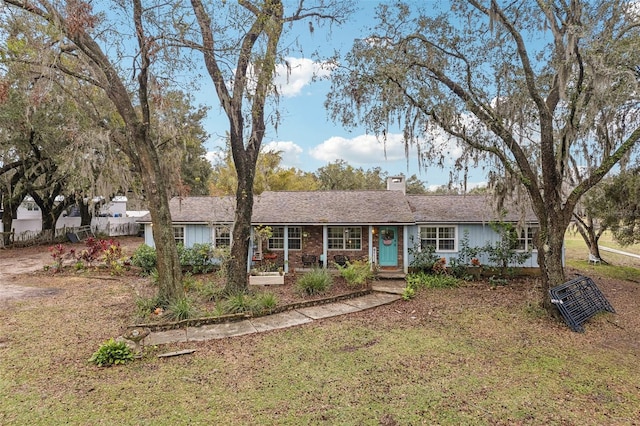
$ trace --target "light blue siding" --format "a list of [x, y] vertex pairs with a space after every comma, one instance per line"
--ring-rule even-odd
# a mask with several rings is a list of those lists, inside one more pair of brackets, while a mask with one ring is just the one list
[[145, 224], [144, 227], [144, 234], [145, 244], [151, 247], [155, 247], [155, 246], [152, 233], [152, 225], [150, 224]]
[[[443, 226], [456, 226], [457, 230], [456, 236], [457, 238], [457, 251], [461, 246], [461, 241], [465, 238], [465, 231], [468, 236], [468, 243], [469, 247], [483, 247], [488, 243], [493, 244], [500, 240], [499, 234], [493, 230], [489, 224], [443, 224]], [[409, 235], [409, 248], [413, 248], [414, 243], [419, 245], [420, 240], [419, 225], [409, 227], [408, 231]], [[524, 263], [520, 265], [513, 265], [511, 266], [534, 267], [538, 267], [537, 258], [537, 251], [533, 251], [531, 257]], [[451, 258], [457, 258], [459, 252], [440, 252], [436, 251], [437, 256], [446, 258], [448, 265]], [[488, 257], [484, 254], [480, 254], [479, 261], [483, 264], [488, 264]], [[423, 226], [442, 226], [439, 224], [424, 224]], [[413, 259], [409, 253], [409, 264]]]
[[[184, 225], [185, 229], [185, 245], [187, 248], [191, 247], [195, 244], [211, 244], [212, 242], [211, 238], [212, 230], [210, 226], [198, 224], [194, 225], [186, 224], [188, 225]], [[151, 247], [155, 247], [152, 232], [152, 228], [150, 224], [145, 224], [145, 243]]]
[[206, 225], [185, 225], [185, 246], [190, 247], [196, 244], [211, 244], [212, 242], [211, 238], [212, 230], [210, 226]]

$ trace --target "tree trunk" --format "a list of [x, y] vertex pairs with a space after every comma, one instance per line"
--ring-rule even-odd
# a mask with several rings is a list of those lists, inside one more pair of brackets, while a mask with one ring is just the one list
[[83, 202], [85, 201], [81, 198], [78, 199], [78, 204], [77, 204], [79, 208], [81, 220], [80, 226], [87, 226], [91, 225], [92, 216], [91, 215], [89, 209], [89, 203]]
[[576, 222], [576, 226], [578, 230], [586, 244], [590, 254], [600, 259], [601, 258], [599, 250], [599, 240], [601, 233], [596, 231], [593, 221], [592, 217], [587, 217], [587, 221], [577, 220]]
[[551, 303], [549, 289], [566, 282], [563, 263], [563, 257], [564, 237], [567, 226], [559, 220], [554, 217], [545, 216], [546, 224], [541, 223], [541, 228], [538, 246], [538, 261], [541, 272], [542, 294], [542, 306], [551, 316], [558, 317], [558, 312], [556, 306]]
[[[245, 173], [238, 173], [238, 187], [236, 193], [236, 199], [235, 220], [233, 232], [233, 238], [231, 246], [231, 257], [227, 273], [227, 282], [225, 288], [225, 292], [231, 295], [241, 293], [246, 291], [248, 287], [247, 266], [251, 233], [251, 220], [253, 208], [253, 174], [250, 170]], [[255, 170], [254, 166], [251, 170]]]
[[[3, 227], [3, 232], [2, 236], [3, 240], [3, 246], [6, 247], [11, 245], [10, 234], [12, 231], [12, 224], [13, 218], [17, 213], [17, 206], [15, 207], [9, 204], [10, 203], [6, 203], [3, 207], [2, 221]], [[9, 198], [7, 196], [7, 201]]]
[[143, 140], [138, 140], [136, 144], [141, 171], [140, 175], [148, 198], [148, 205], [152, 221], [152, 232], [157, 254], [158, 288], [158, 297], [161, 303], [165, 306], [184, 297], [184, 290], [182, 284], [182, 272], [177, 251], [169, 206], [168, 187], [160, 163], [157, 152], [152, 143], [141, 131], [135, 135]]

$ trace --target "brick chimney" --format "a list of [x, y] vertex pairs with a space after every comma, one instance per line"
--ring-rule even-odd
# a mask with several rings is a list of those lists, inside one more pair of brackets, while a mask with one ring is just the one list
[[401, 192], [406, 195], [406, 180], [404, 175], [400, 175], [396, 176], [389, 176], [387, 179], [387, 190], [403, 191]]

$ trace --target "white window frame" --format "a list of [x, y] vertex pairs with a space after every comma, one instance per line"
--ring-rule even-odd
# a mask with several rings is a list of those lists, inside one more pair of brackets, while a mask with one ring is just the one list
[[533, 251], [537, 251], [536, 246], [535, 248], [533, 238], [535, 234], [540, 228], [537, 226], [526, 226], [519, 230], [518, 239], [518, 244], [517, 251], [522, 252]]
[[362, 227], [358, 226], [340, 226], [336, 227], [328, 227], [328, 250], [343, 251], [358, 251], [362, 250]]
[[217, 225], [213, 227], [213, 246], [217, 248], [218, 247], [230, 247], [231, 243], [231, 227], [228, 225]]
[[176, 244], [181, 244], [186, 247], [186, 233], [185, 226], [183, 225], [175, 225], [171, 228], [173, 228], [173, 233]]
[[[272, 236], [268, 240], [267, 246], [269, 250], [276, 251], [284, 250], [285, 238], [284, 226], [273, 226], [271, 228]], [[293, 250], [297, 251], [302, 250], [302, 227], [288, 227], [288, 231], [287, 240], [288, 250]], [[293, 242], [299, 241], [298, 247], [292, 247]]]
[[[454, 253], [458, 251], [458, 225], [445, 224], [431, 225], [424, 224], [426, 225], [420, 225], [419, 228], [420, 250], [423, 250], [423, 240], [435, 240], [435, 253]], [[435, 236], [430, 238], [423, 238], [423, 230], [425, 231], [428, 229], [435, 229]], [[453, 241], [453, 249], [447, 249], [441, 248], [441, 242], [450, 241]], [[453, 237], [446, 237], [441, 234], [444, 229], [453, 229]]]

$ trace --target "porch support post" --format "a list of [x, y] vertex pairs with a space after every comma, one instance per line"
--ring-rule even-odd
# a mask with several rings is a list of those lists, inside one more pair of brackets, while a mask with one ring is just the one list
[[374, 228], [373, 225], [369, 225], [369, 234], [368, 241], [369, 239], [368, 250], [368, 257], [370, 265], [370, 267], [372, 270], [376, 259], [374, 259], [373, 240], [374, 233], [373, 232]]
[[283, 268], [285, 273], [288, 273], [288, 260], [289, 256], [288, 245], [288, 232], [289, 228], [287, 224], [284, 227], [284, 263]]
[[403, 248], [402, 246], [403, 254], [403, 270], [404, 274], [408, 274], [409, 260], [409, 247], [408, 243], [409, 239], [409, 226], [405, 225], [403, 227]]
[[326, 268], [328, 267], [328, 227], [327, 225], [323, 225], [322, 232], [323, 237], [322, 238], [322, 245], [323, 263], [323, 267]]
[[254, 246], [255, 236], [254, 232], [254, 228], [252, 225], [251, 229], [250, 234], [249, 246], [247, 262], [247, 273], [250, 273], [252, 266], [252, 260], [254, 253], [254, 249], [253, 251]]

